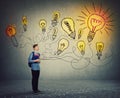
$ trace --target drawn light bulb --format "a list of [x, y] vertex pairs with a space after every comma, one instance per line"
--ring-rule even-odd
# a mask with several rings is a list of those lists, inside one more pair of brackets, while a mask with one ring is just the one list
[[82, 31], [81, 27], [78, 31], [78, 39], [80, 39], [82, 35]]
[[91, 42], [94, 38], [95, 35], [97, 31], [101, 30], [104, 26], [105, 25], [105, 21], [103, 17], [99, 15], [95, 14], [91, 14], [93, 15], [90, 15], [87, 21], [87, 25], [90, 30], [88, 36], [87, 35], [88, 42]]
[[56, 36], [57, 38], [58, 29], [56, 28], [53, 29], [52, 40], [55, 40]]
[[97, 42], [96, 45], [96, 47], [98, 59], [100, 59], [101, 55], [102, 57], [102, 52], [104, 48], [104, 43], [102, 42]]
[[75, 39], [76, 35], [75, 30], [75, 24], [72, 18], [66, 17], [68, 18], [64, 18], [62, 21], [61, 26], [62, 24], [62, 28], [71, 38]]
[[16, 48], [18, 46], [18, 42], [15, 36], [16, 34], [16, 29], [15, 25], [8, 25], [6, 29], [6, 33], [9, 38], [10, 36], [11, 41]]
[[46, 20], [42, 19], [41, 19], [39, 23], [40, 28], [41, 28], [43, 33], [46, 32], [46, 28], [47, 24]]
[[26, 16], [23, 16], [22, 19], [22, 21], [24, 32], [27, 31], [27, 27], [28, 21]]
[[68, 48], [69, 44], [68, 40], [63, 38], [64, 39], [59, 40], [58, 45], [57, 51], [57, 55], [61, 54], [62, 52]]
[[53, 12], [53, 18], [51, 24], [54, 28], [57, 24], [58, 22], [58, 20], [60, 17], [60, 13], [58, 12]]
[[84, 55], [85, 53], [85, 49], [86, 45], [84, 41], [83, 42], [82, 40], [78, 42], [77, 45], [78, 50], [80, 51], [81, 55]]

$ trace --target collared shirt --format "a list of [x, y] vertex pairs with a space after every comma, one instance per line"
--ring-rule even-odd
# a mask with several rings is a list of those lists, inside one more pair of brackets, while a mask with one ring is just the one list
[[31, 69], [34, 70], [40, 70], [40, 63], [36, 62], [35, 63], [33, 59], [32, 61], [33, 56], [33, 52], [34, 52], [34, 56], [37, 55], [38, 57], [38, 54], [40, 59], [40, 54], [38, 52], [34, 51], [30, 53], [28, 60], [31, 64], [32, 63], [31, 65]]

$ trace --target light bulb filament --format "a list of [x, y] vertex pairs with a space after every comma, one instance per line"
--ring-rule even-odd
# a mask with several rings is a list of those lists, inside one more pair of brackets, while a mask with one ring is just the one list
[[64, 24], [68, 27], [69, 31], [73, 32], [72, 31], [70, 24], [66, 21], [64, 21]]
[[55, 14], [54, 20], [57, 21], [58, 17], [58, 14]]
[[102, 24], [102, 20], [101, 22], [100, 20], [93, 18], [92, 17], [90, 22], [93, 28], [92, 27], [92, 31], [95, 31], [96, 27]]
[[62, 48], [66, 46], [65, 45], [63, 42], [61, 45]]

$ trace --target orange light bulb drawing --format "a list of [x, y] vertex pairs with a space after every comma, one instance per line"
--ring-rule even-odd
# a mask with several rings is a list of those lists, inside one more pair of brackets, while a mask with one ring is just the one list
[[88, 29], [89, 29], [89, 34], [88, 32], [87, 38], [88, 42], [94, 41], [93, 40], [96, 34], [98, 33], [102, 33], [100, 34], [106, 33], [108, 34], [112, 32], [113, 30], [113, 26], [114, 26], [112, 17], [111, 16], [113, 15], [110, 10], [110, 8], [106, 8], [108, 9], [104, 8], [103, 10], [102, 5], [95, 5], [93, 1], [92, 4], [92, 6], [86, 6], [85, 5], [84, 10], [81, 11], [81, 15], [77, 16], [80, 17], [76, 20], [81, 22], [80, 23], [81, 28], [83, 28], [83, 30]]
[[18, 45], [18, 43], [16, 37], [15, 38], [16, 32], [16, 27], [13, 25], [8, 25], [6, 29], [6, 32], [7, 36], [11, 38], [11, 41], [16, 48]]
[[102, 55], [102, 52], [104, 48], [104, 43], [102, 42], [97, 42], [96, 45], [97, 54], [96, 54], [98, 57], [99, 60]]
[[90, 15], [87, 21], [88, 27], [90, 30], [90, 31], [87, 37], [89, 43], [90, 42], [93, 40], [93, 39], [97, 31], [102, 29], [104, 27], [105, 23], [105, 22], [104, 18], [96, 14], [91, 14], [93, 15]]

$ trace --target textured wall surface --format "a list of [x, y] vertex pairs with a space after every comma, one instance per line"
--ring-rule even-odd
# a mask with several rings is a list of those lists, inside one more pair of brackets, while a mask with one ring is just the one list
[[[41, 78], [44, 79], [119, 79], [120, 70], [120, 59], [119, 61], [120, 56], [119, 54], [120, 52], [119, 47], [120, 49], [119, 38], [120, 34], [119, 33], [119, 16], [120, 18], [119, 11], [119, 7], [118, 2], [110, 0], [92, 0], [94, 1], [86, 0], [42, 0], [18, 0], [20, 1], [12, 0], [1, 0], [0, 3], [0, 67], [0, 75], [1, 79], [29, 79], [31, 76], [30, 69], [27, 64], [27, 61], [29, 54], [32, 50], [32, 46], [34, 43], [38, 43], [40, 48], [39, 52], [41, 53]], [[90, 30], [88, 25], [86, 21], [90, 16], [92, 14], [96, 14], [107, 19], [103, 22], [108, 26], [96, 31], [94, 39], [89, 43], [87, 39], [87, 36]], [[62, 27], [62, 20], [67, 17], [71, 17], [75, 24], [74, 30], [76, 33], [75, 39], [69, 36]], [[15, 38], [10, 37], [5, 34], [6, 28], [9, 24], [16, 25], [16, 33]], [[59, 48], [59, 43], [61, 39], [66, 39], [69, 43], [66, 49], [63, 49], [62, 53], [58, 55], [57, 52]], [[96, 43], [98, 42], [104, 42], [104, 48], [102, 52], [102, 56], [99, 60], [97, 56]], [[60, 14], [57, 25], [54, 28], [51, 23], [53, 19], [53, 12], [58, 11]], [[83, 56], [81, 53], [79, 48], [78, 50], [77, 43], [81, 40], [85, 42], [85, 53]], [[39, 23], [41, 19], [45, 19], [47, 23], [46, 30], [45, 32], [40, 29]], [[24, 31], [22, 21], [22, 17], [26, 15], [28, 22], [26, 31]], [[82, 29], [82, 34], [80, 38], [78, 38], [78, 33], [79, 29]], [[15, 47], [14, 41], [18, 43], [18, 47]], [[86, 22], [82, 26], [82, 21]], [[97, 13], [101, 11], [102, 15]], [[53, 37], [56, 32], [55, 39]]]

